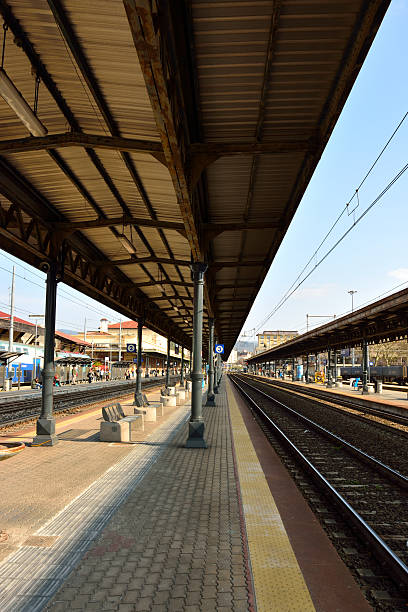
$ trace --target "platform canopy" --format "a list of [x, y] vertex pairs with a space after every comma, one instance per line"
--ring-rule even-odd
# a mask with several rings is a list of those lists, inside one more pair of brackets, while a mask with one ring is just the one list
[[[185, 346], [191, 347], [193, 297], [189, 261], [208, 262], [205, 290], [205, 330], [210, 316], [215, 318], [217, 340], [231, 350], [317, 164], [390, 2], [377, 0], [171, 0], [34, 0], [0, 0], [5, 36], [3, 69], [0, 73], [0, 90], [9, 103], [0, 98], [0, 246], [34, 266], [57, 259], [63, 281], [128, 317], [145, 316], [146, 325]], [[24, 107], [19, 91], [31, 108]]]
[[335, 319], [329, 322], [276, 347], [256, 354], [247, 360], [249, 364], [263, 363], [280, 359], [285, 359], [320, 352], [325, 352], [329, 349], [337, 350], [350, 347], [361, 346], [365, 340], [369, 344], [373, 344], [406, 340], [408, 336], [408, 289], [404, 289], [372, 303], [344, 316]]

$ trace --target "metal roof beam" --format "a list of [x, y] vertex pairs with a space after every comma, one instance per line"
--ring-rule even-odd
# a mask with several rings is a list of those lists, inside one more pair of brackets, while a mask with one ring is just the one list
[[142, 227], [170, 229], [182, 232], [184, 231], [184, 227], [183, 223], [180, 223], [168, 221], [162, 221], [154, 219], [146, 219], [123, 215], [124, 216], [107, 218], [101, 217], [87, 221], [75, 222], [67, 222], [56, 224], [56, 227], [60, 230], [68, 233], [83, 230], [97, 228], [101, 228], [118, 225], [136, 225]]
[[315, 148], [315, 139], [307, 139], [305, 140], [282, 140], [265, 142], [243, 143], [192, 143], [189, 148], [191, 155], [209, 155], [218, 157], [238, 155], [280, 154], [287, 153], [298, 152], [303, 153]]
[[[108, 266], [114, 267], [115, 266], [122, 266], [136, 264], [142, 265], [148, 263], [154, 263], [174, 265], [187, 266], [191, 265], [191, 260], [182, 260], [167, 258], [152, 256], [147, 257], [139, 257], [129, 258], [121, 260], [110, 260]], [[100, 262], [96, 262], [98, 265], [106, 267], [106, 260]], [[163, 284], [160, 280], [153, 284]], [[183, 286], [184, 284], [181, 280], [179, 285]]]
[[[123, 286], [131, 288], [156, 287], [163, 285], [177, 286], [184, 287], [194, 287], [194, 283], [187, 283], [179, 281], [167, 280], [164, 280], [155, 282], [151, 281], [139, 283], [130, 283]], [[173, 295], [168, 297], [164, 298], [165, 299], [185, 300], [192, 299], [184, 296]], [[150, 298], [151, 301], [155, 301], [155, 298]], [[179, 306], [179, 308], [183, 309], [183, 306]]]
[[153, 13], [152, 4], [149, 0], [123, 0], [132, 35], [160, 136], [166, 161], [174, 186], [194, 261], [200, 261], [203, 255], [201, 251], [198, 230], [192, 203], [186, 166], [188, 142], [185, 142], [186, 137], [181, 124], [174, 108], [176, 101], [171, 99], [168, 87], [174, 82], [173, 76], [170, 72], [171, 61], [168, 62], [168, 74], [165, 74], [163, 63], [167, 61], [166, 36], [160, 31], [163, 25]]
[[[163, 263], [177, 265], [191, 265], [191, 260], [186, 260], [170, 259], [156, 257], [152, 256], [153, 257], [139, 258], [131, 258], [119, 260], [112, 260], [112, 265], [121, 265], [121, 266], [154, 262], [155, 263]], [[237, 259], [236, 261], [214, 262], [210, 264], [213, 269], [217, 269], [239, 267], [254, 267], [266, 265], [264, 260], [246, 261], [239, 262]]]
[[44, 137], [31, 137], [0, 141], [0, 154], [7, 154], [37, 151], [75, 146], [79, 146], [87, 148], [95, 148], [119, 151], [148, 153], [154, 155], [163, 154], [161, 143], [152, 141], [120, 137], [121, 136], [108, 136], [88, 134], [80, 132], [71, 131], [63, 133], [48, 135]]
[[227, 223], [203, 223], [202, 226], [204, 230], [218, 234], [223, 232], [230, 231], [252, 230], [271, 229], [278, 229], [281, 225], [279, 220], [274, 220], [270, 221], [266, 220], [263, 222], [249, 222]]
[[[36, 138], [31, 137], [12, 139], [0, 141], [0, 154], [7, 154], [27, 152], [75, 146], [90, 148], [129, 152], [138, 152], [151, 154], [164, 161], [163, 149], [160, 142], [141, 139], [128, 138], [114, 135], [110, 136], [91, 134], [75, 131], [70, 131]], [[298, 141], [279, 141], [248, 143], [192, 143], [189, 147], [189, 152], [192, 157], [209, 155], [217, 158], [225, 156], [237, 155], [278, 154], [293, 152], [309, 152], [315, 147], [314, 140], [300, 140]]]

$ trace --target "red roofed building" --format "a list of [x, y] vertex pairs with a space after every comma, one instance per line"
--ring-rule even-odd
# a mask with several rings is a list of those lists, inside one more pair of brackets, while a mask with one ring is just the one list
[[[128, 345], [137, 345], [137, 338], [138, 322], [130, 320], [111, 324], [107, 319], [102, 318], [98, 330], [90, 330], [86, 332], [86, 339], [91, 345], [91, 352], [87, 348], [87, 353], [103, 362], [107, 357], [110, 362], [121, 360], [129, 362], [130, 369], [135, 367], [134, 361], [136, 354], [127, 350]], [[143, 326], [142, 349], [143, 370], [164, 369], [167, 352], [167, 339]], [[181, 350], [172, 343], [170, 353], [173, 363], [179, 363], [181, 356]], [[185, 360], [189, 360], [189, 353], [185, 351], [184, 356]], [[76, 334], [76, 338], [83, 338], [83, 334]]]

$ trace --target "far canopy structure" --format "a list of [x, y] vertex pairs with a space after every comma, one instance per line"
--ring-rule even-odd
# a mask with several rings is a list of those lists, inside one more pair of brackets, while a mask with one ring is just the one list
[[62, 357], [55, 360], [55, 364], [58, 365], [90, 365], [96, 360], [94, 360], [89, 357], [77, 357], [72, 356], [68, 357]]
[[366, 343], [371, 344], [408, 339], [408, 288], [389, 296], [312, 330], [274, 348], [259, 353], [248, 359], [248, 364], [265, 363], [271, 361], [322, 352], [332, 349], [337, 350], [350, 347], [362, 346]]

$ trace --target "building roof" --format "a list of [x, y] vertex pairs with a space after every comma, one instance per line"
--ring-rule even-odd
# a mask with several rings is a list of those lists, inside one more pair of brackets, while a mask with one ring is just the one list
[[61, 332], [57, 330], [56, 332], [55, 330], [55, 336], [62, 339], [67, 340], [75, 344], [82, 346], [91, 346], [91, 344], [74, 336]]
[[122, 323], [109, 324], [107, 329], [118, 329], [122, 328], [122, 330], [127, 329], [137, 329], [139, 324], [135, 321], [127, 320], [129, 321], [122, 321]]
[[[34, 327], [34, 324], [30, 322], [28, 322], [18, 317], [14, 316], [13, 315], [13, 320], [20, 323]], [[10, 314], [0, 311], [0, 319], [4, 319], [9, 320], [10, 318]]]
[[87, 333], [88, 335], [93, 336], [104, 336], [113, 337], [113, 335], [111, 333], [107, 332], [103, 332], [99, 330], [94, 331], [90, 330], [88, 330]]
[[296, 330], [273, 330], [271, 331], [265, 331], [255, 335], [259, 336], [261, 335], [276, 334], [298, 334], [298, 331]]

